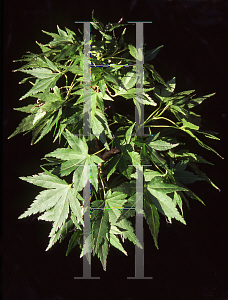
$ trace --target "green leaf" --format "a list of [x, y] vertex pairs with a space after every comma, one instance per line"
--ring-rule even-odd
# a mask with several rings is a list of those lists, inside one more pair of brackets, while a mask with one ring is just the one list
[[92, 236], [88, 235], [84, 242], [82, 250], [80, 256], [80, 258], [86, 255], [87, 261], [88, 259], [89, 264], [91, 264], [91, 237]]
[[109, 248], [108, 240], [106, 236], [105, 235], [104, 241], [102, 245], [98, 250], [98, 254], [97, 252], [98, 257], [100, 260], [102, 264], [104, 271], [106, 271], [107, 261], [107, 259]]
[[81, 206], [79, 201], [79, 199], [82, 203], [83, 199], [77, 191], [78, 190], [73, 189], [71, 197], [70, 196], [69, 201], [70, 207], [72, 211], [77, 218], [81, 223], [84, 227], [84, 222], [82, 218], [82, 213]]
[[9, 139], [18, 134], [22, 132], [28, 131], [30, 130], [34, 127], [33, 123], [35, 116], [36, 115], [32, 114], [23, 119], [16, 129], [8, 138]]
[[135, 86], [136, 82], [136, 73], [131, 71], [132, 72], [128, 72], [122, 79], [121, 82], [125, 89], [127, 90]]
[[125, 230], [122, 233], [123, 238], [127, 239], [132, 242], [140, 248], [143, 249], [143, 247], [139, 241], [137, 237], [136, 239], [135, 231], [132, 226], [130, 221], [126, 219], [124, 219], [115, 224], [117, 227], [121, 229], [121, 228]]
[[48, 66], [52, 71], [59, 72], [59, 70], [56, 64], [54, 63], [46, 57], [44, 57], [46, 62]]
[[153, 65], [150, 65], [146, 63], [146, 65], [145, 63], [146, 68], [150, 70], [154, 79], [158, 81], [158, 82], [162, 84], [167, 88], [169, 89], [169, 87], [159, 74], [154, 68]]
[[173, 199], [174, 203], [176, 203], [180, 209], [182, 214], [183, 217], [183, 215], [182, 200], [180, 195], [175, 191], [174, 194], [174, 198]]
[[104, 79], [103, 79], [99, 81], [99, 87], [103, 97], [106, 95], [106, 85]]
[[148, 147], [149, 151], [149, 155], [153, 163], [154, 163], [159, 166], [164, 167], [162, 168], [168, 169], [167, 163], [166, 161], [155, 149]]
[[158, 250], [158, 236], [160, 223], [159, 219], [159, 215], [156, 206], [150, 202], [146, 201], [144, 201], [144, 207], [145, 217], [152, 235], [156, 247]]
[[40, 173], [36, 175], [24, 177], [20, 177], [20, 179], [24, 180], [37, 186], [43, 187], [46, 188], [55, 188], [59, 187], [60, 189], [66, 185], [67, 184], [65, 180], [60, 179], [58, 176], [54, 175], [43, 168], [43, 171], [44, 169], [45, 173]]
[[48, 220], [49, 222], [51, 219], [54, 223], [51, 231], [49, 235], [51, 238], [47, 251], [52, 246], [56, 238], [56, 233], [61, 227], [65, 222], [68, 217], [69, 213], [69, 202], [74, 201], [73, 196], [71, 185], [67, 184], [65, 181], [60, 179], [56, 176], [46, 171], [46, 174], [42, 173], [37, 175], [25, 177], [21, 177], [21, 179], [29, 182], [49, 189], [40, 192], [28, 210], [22, 214], [19, 218], [24, 218], [33, 214], [39, 213], [46, 212], [40, 219]]
[[198, 130], [199, 128], [200, 127], [196, 125], [191, 123], [192, 122], [189, 122], [184, 119], [182, 119], [183, 126], [182, 127], [185, 131], [186, 127], [187, 129]]
[[[158, 176], [162, 176], [164, 175], [160, 173], [160, 172], [147, 169], [145, 169], [143, 173], [144, 177], [146, 182], [150, 181], [154, 178]], [[131, 177], [136, 179], [137, 178], [136, 173], [132, 174], [131, 173]]]
[[107, 81], [113, 83], [117, 86], [119, 86], [119, 82], [117, 77], [116, 76], [109, 73], [105, 70], [103, 70], [104, 76], [106, 80]]
[[200, 146], [208, 150], [212, 151], [216, 154], [223, 159], [223, 157], [219, 155], [220, 154], [213, 149], [207, 145], [205, 144], [200, 140], [189, 130], [184, 128], [184, 130], [182, 127], [182, 129], [197, 141]]
[[121, 192], [115, 192], [111, 193], [110, 189], [106, 195], [105, 204], [105, 206], [108, 210], [109, 217], [110, 223], [115, 224], [115, 223], [119, 217], [123, 208], [124, 203], [128, 200], [126, 200], [127, 195]]
[[[97, 109], [96, 112], [96, 117], [102, 124], [105, 131], [106, 129], [109, 138], [112, 139], [113, 139], [113, 137], [110, 129], [108, 123], [107, 119], [104, 114], [104, 113]], [[110, 150], [108, 145], [105, 147], [109, 150]], [[104, 142], [103, 144], [105, 144]]]
[[35, 116], [32, 124], [34, 125], [41, 119], [46, 115], [46, 111], [42, 111], [42, 109], [40, 109], [36, 114]]
[[143, 53], [141, 48], [137, 49], [132, 45], [128, 45], [128, 48], [130, 53], [134, 58], [140, 60], [138, 61], [142, 61], [143, 57]]
[[65, 132], [63, 134], [71, 148], [76, 152], [79, 153], [88, 153], [88, 147], [86, 142], [83, 136], [83, 139], [81, 139], [77, 136], [73, 134], [67, 129], [65, 129]]
[[144, 93], [143, 94], [143, 104], [146, 105], [157, 106], [157, 104], [148, 94]]
[[127, 129], [125, 136], [126, 142], [128, 145], [132, 137], [132, 131], [135, 125], [136, 124], [132, 124], [128, 129], [128, 131]]
[[122, 26], [126, 26], [126, 24], [122, 24], [116, 23], [114, 24], [110, 24], [109, 28], [108, 26], [108, 31], [113, 31], [113, 30]]
[[123, 29], [125, 30], [123, 30], [119, 39], [119, 40], [118, 44], [120, 48], [121, 48], [121, 47], [124, 43], [124, 35], [126, 31], [126, 28]]
[[162, 140], [157, 140], [155, 141], [150, 142], [149, 141], [148, 146], [158, 151], [165, 151], [173, 148], [178, 146], [179, 144], [180, 143], [172, 144]]
[[188, 105], [189, 108], [195, 107], [195, 106], [200, 104], [206, 99], [210, 97], [215, 95], [215, 93], [211, 93], [213, 94], [206, 95], [202, 97], [193, 99], [191, 99], [190, 103]]
[[102, 120], [97, 114], [93, 119], [92, 117], [92, 130], [93, 134], [97, 136], [99, 140], [103, 143], [106, 148], [106, 149], [110, 150], [110, 149], [107, 142], [105, 134], [105, 129], [107, 128], [111, 135], [110, 129], [109, 131], [108, 124], [106, 122], [106, 118]]
[[174, 76], [172, 79], [166, 82], [166, 86], [160, 89], [156, 88], [155, 88], [154, 92], [159, 96], [160, 96], [160, 100], [161, 98], [164, 102], [165, 100], [165, 98], [170, 96], [174, 92], [176, 84], [176, 80]]
[[128, 256], [127, 252], [125, 251], [121, 243], [120, 242], [118, 237], [111, 233], [110, 234], [110, 242], [112, 246], [113, 246], [122, 252], [127, 256]]
[[198, 133], [200, 133], [204, 135], [206, 137], [211, 139], [220, 140], [219, 138], [213, 135], [208, 132], [202, 131], [198, 131]]
[[50, 51], [50, 48], [46, 47], [47, 46], [40, 44], [42, 43], [38, 43], [36, 40], [36, 42], [39, 46], [41, 48], [42, 52], [45, 52]]
[[47, 247], [45, 251], [48, 251], [61, 237], [61, 232], [62, 228], [60, 228], [57, 232], [56, 234], [53, 234], [49, 241], [48, 247]]
[[214, 165], [213, 163], [209, 162], [200, 156], [194, 153], [188, 152], [190, 151], [186, 149], [182, 149], [174, 153], [171, 151], [168, 152], [168, 155], [173, 158], [182, 158], [186, 160], [187, 159], [192, 162], [200, 163], [204, 163], [212, 165]]
[[[114, 31], [125, 24], [109, 23], [105, 26], [94, 17], [92, 12], [92, 26], [99, 31], [98, 38], [93, 34], [87, 44], [91, 44], [91, 78], [90, 95], [83, 95], [84, 78], [83, 53], [84, 44], [82, 32], [80, 38], [70, 29], [61, 30], [57, 25], [57, 33], [44, 32], [53, 38], [47, 45], [39, 44], [41, 54], [28, 53], [19, 61], [25, 64], [14, 71], [21, 71], [25, 77], [20, 83], [29, 82], [31, 87], [20, 100], [30, 97], [30, 105], [14, 109], [28, 114], [9, 138], [19, 133], [27, 133], [32, 131], [32, 143], [36, 143], [53, 130], [54, 142], [64, 136], [63, 146], [56, 147], [42, 159], [48, 160], [43, 166], [50, 166], [50, 172], [41, 167], [45, 171], [36, 175], [20, 178], [23, 180], [43, 188], [29, 207], [19, 218], [24, 218], [33, 214], [38, 214], [38, 220], [50, 222], [52, 226], [49, 236], [48, 250], [58, 241], [60, 242], [71, 233], [66, 255], [78, 244], [81, 250], [81, 258], [84, 254], [91, 263], [91, 253], [99, 258], [105, 271], [106, 270], [108, 252], [111, 245], [127, 255], [122, 243], [127, 239], [143, 249], [136, 236], [132, 221], [136, 215], [136, 182], [137, 176], [134, 165], [145, 165], [143, 173], [144, 209], [145, 217], [157, 248], [158, 248], [159, 214], [163, 214], [170, 221], [175, 219], [185, 224], [183, 216], [183, 201], [189, 206], [187, 197], [203, 202], [197, 195], [184, 186], [199, 180], [205, 180], [218, 190], [220, 189], [197, 167], [196, 163], [210, 163], [200, 156], [190, 152], [184, 142], [189, 140], [189, 136], [197, 141], [199, 145], [219, 155], [216, 151], [203, 143], [198, 137], [198, 133], [208, 138], [218, 140], [216, 132], [199, 131], [201, 117], [191, 110], [213, 94], [194, 99], [194, 90], [174, 93], [176, 85], [175, 77], [166, 82], [149, 62], [156, 57], [163, 45], [145, 52], [145, 57], [142, 48], [138, 49], [124, 42], [125, 27], [119, 38]], [[140, 103], [146, 105], [148, 118], [145, 123], [154, 122], [146, 127], [150, 136], [138, 137], [133, 132], [135, 124], [134, 117], [117, 114], [110, 114], [105, 112], [106, 101], [112, 101], [116, 111], [123, 101], [128, 100], [133, 101], [139, 116], [143, 114]], [[91, 234], [83, 242], [83, 217], [84, 213], [82, 192], [85, 185], [85, 176], [91, 185]], [[144, 88], [136, 102], [136, 77], [135, 68], [127, 69], [123, 67], [144, 59]], [[85, 112], [91, 112], [91, 136], [83, 136], [83, 116]], [[107, 67], [95, 67], [103, 63], [110, 65]], [[173, 124], [166, 125], [167, 121]]]
[[[84, 137], [81, 139], [78, 137], [71, 134], [67, 129], [64, 134], [64, 135], [72, 149], [68, 148], [59, 148], [50, 153], [45, 155], [45, 157], [54, 157], [66, 161], [61, 164], [61, 176], [65, 176], [69, 174], [77, 168], [79, 164], [84, 165], [88, 163], [89, 164], [90, 164], [88, 151], [88, 147]], [[95, 161], [98, 161], [97, 157]]]
[[156, 57], [156, 56], [159, 52], [162, 47], [164, 47], [164, 45], [162, 45], [158, 47], [151, 50], [148, 50], [146, 51], [144, 60], [146, 61], [150, 61]]
[[106, 236], [106, 235], [109, 231], [109, 216], [108, 211], [104, 210], [105, 211], [99, 211], [97, 219], [95, 220], [94, 221], [92, 225], [92, 235], [91, 246], [94, 250], [94, 253], [97, 253], [99, 248], [102, 247], [103, 243], [105, 242]]
[[56, 74], [53, 74], [53, 76], [48, 78], [42, 79], [37, 81], [34, 85], [25, 95], [20, 98], [20, 100], [24, 99], [32, 95], [37, 94], [37, 93], [48, 89], [54, 87], [57, 80], [57, 78]]
[[136, 58], [136, 48], [132, 45], [128, 45], [128, 48], [131, 55], [135, 58]]
[[68, 247], [66, 254], [67, 257], [68, 255], [72, 249], [76, 247], [78, 243], [80, 236], [81, 238], [81, 233], [78, 229], [77, 231], [73, 233], [71, 237], [69, 242]]
[[164, 183], [161, 177], [156, 177], [150, 181], [147, 185], [147, 198], [149, 203], [153, 204], [157, 207], [158, 211], [169, 218], [174, 218], [186, 225], [185, 221], [176, 208], [174, 203], [171, 198], [172, 197], [167, 196], [167, 193], [171, 193], [177, 191], [184, 191], [188, 190], [184, 188], [177, 185]]
[[83, 153], [83, 152], [78, 153], [75, 149], [65, 148], [58, 148], [52, 152], [45, 155], [45, 157], [55, 157], [64, 160], [74, 160], [73, 164], [76, 164], [76, 162], [80, 162], [87, 158], [87, 153]]
[[55, 125], [57, 124], [61, 116], [62, 112], [62, 110], [60, 109], [55, 119], [55, 116], [53, 116], [47, 121], [45, 126], [42, 131], [39, 137], [34, 143], [35, 144], [45, 136], [54, 126]]
[[135, 194], [136, 190], [136, 184], [134, 180], [129, 181], [131, 182], [125, 182], [118, 186], [119, 187], [112, 188], [112, 190], [118, 192], [122, 192], [123, 194], [127, 194], [129, 196], [133, 196], [131, 195]]
[[113, 39], [112, 36], [109, 35], [104, 33], [105, 32], [99, 31], [103, 37], [109, 41]]
[[98, 168], [96, 164], [97, 163], [101, 163], [103, 160], [99, 158], [100, 157], [94, 155], [87, 158], [83, 163], [83, 165], [77, 166], [74, 172], [73, 177], [73, 181], [75, 190], [80, 191], [83, 189], [84, 183], [83, 185], [84, 179], [84, 167], [85, 165], [89, 165], [90, 167], [90, 177], [91, 183], [94, 187], [97, 192], [98, 188]]
[[49, 79], [54, 77], [59, 74], [55, 73], [53, 73], [50, 69], [44, 68], [35, 68], [31, 70], [22, 70], [23, 72], [34, 76], [35, 77], [39, 78], [40, 79], [44, 79], [49, 78]]
[[35, 106], [37, 105], [30, 104], [30, 105], [18, 108], [14, 108], [14, 110], [15, 110], [27, 113], [36, 113], [39, 108], [40, 107]]
[[197, 181], [201, 181], [205, 179], [191, 172], [185, 170], [187, 166], [188, 162], [187, 163], [183, 162], [181, 162], [177, 164], [174, 169], [174, 176], [175, 180], [184, 184], [189, 184], [193, 183]]
[[74, 172], [73, 176], [73, 180], [74, 188], [76, 191], [80, 191], [83, 190], [83, 186], [84, 170], [84, 166], [80, 165], [79, 167], [78, 165]]
[[132, 151], [127, 153], [129, 154], [129, 155], [131, 159], [132, 163], [132, 165], [140, 165], [140, 154], [138, 152]]
[[54, 208], [54, 217], [55, 217], [53, 226], [51, 231], [49, 235], [51, 237], [55, 234], [58, 229], [62, 226], [68, 217], [69, 213], [69, 199], [72, 198], [72, 191], [70, 186], [66, 189], [65, 193], [62, 193], [61, 197], [56, 204]]
[[210, 180], [212, 179], [208, 178], [208, 176], [198, 168], [195, 164], [190, 162], [189, 165], [191, 168], [205, 180], [209, 183], [215, 188], [219, 191], [222, 191]]

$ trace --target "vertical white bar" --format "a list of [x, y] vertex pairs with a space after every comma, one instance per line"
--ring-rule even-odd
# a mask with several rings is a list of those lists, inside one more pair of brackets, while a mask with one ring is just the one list
[[83, 255], [83, 277], [74, 277], [74, 279], [100, 279], [100, 277], [91, 277], [91, 233], [90, 212], [90, 200], [91, 196], [90, 191], [90, 165], [84, 165], [84, 169], [83, 186], [84, 186], [83, 191], [83, 196], [84, 202], [83, 200], [84, 214], [84, 218], [83, 239], [83, 250], [85, 250], [85, 255]]
[[[90, 55], [90, 48], [91, 50], [90, 41], [90, 22], [82, 22], [84, 25], [84, 36], [83, 69], [83, 129], [83, 136], [91, 136], [91, 78]], [[74, 277], [74, 279], [100, 279], [100, 277], [91, 277], [91, 234], [90, 211], [90, 165], [84, 165], [84, 186], [83, 190], [84, 208], [84, 217], [83, 240], [83, 247], [86, 243], [87, 252], [86, 255], [83, 255], [83, 277]]]
[[143, 167], [142, 165], [138, 165], [137, 167], [136, 165], [136, 237], [139, 241], [140, 243], [143, 247], [143, 249], [140, 248], [136, 246], [135, 249], [135, 277], [138, 278], [143, 278], [144, 276], [144, 238], [143, 233], [144, 235], [143, 228]]
[[144, 113], [143, 96], [144, 68], [144, 64], [143, 43], [143, 22], [137, 22], [136, 25], [136, 49], [137, 53], [136, 60], [136, 105], [135, 109], [136, 131], [136, 135], [139, 136], [143, 136], [144, 134]]
[[91, 48], [90, 43], [90, 22], [84, 22], [84, 29], [83, 34], [84, 32], [84, 37], [83, 68], [83, 96], [84, 100], [83, 113], [83, 136], [90, 136], [91, 134], [91, 81], [90, 52]]
[[[136, 23], [136, 104], [135, 111], [136, 133], [137, 136], [144, 136], [144, 112], [143, 97], [144, 61], [143, 44], [144, 40], [143, 27], [144, 23], [153, 23], [151, 22], [127, 22], [130, 23]], [[140, 242], [144, 246], [143, 216], [143, 165], [136, 167], [136, 175], [137, 173], [136, 182], [136, 237]], [[141, 249], [135, 246], [135, 277], [128, 277], [128, 279], [152, 279], [152, 277], [144, 277], [144, 249]]]

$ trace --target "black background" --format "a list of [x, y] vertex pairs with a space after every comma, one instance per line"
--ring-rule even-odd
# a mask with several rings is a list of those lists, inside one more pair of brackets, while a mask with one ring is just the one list
[[[228, 299], [227, 216], [227, 106], [228, 5], [227, 1], [154, 1], [150, 0], [108, 1], [30, 0], [17, 1], [9, 0], [4, 2], [4, 48], [3, 65], [4, 69], [3, 90], [3, 204], [3, 244], [2, 292], [4, 300], [37, 299], [46, 300], [99, 299]], [[19, 135], [7, 141], [7, 137], [14, 131], [24, 114], [13, 111], [13, 107], [20, 107], [19, 98], [28, 90], [29, 86], [17, 84], [23, 77], [22, 73], [11, 73], [21, 65], [12, 61], [20, 58], [26, 51], [39, 52], [39, 47], [35, 44], [36, 40], [44, 44], [50, 40], [41, 30], [56, 32], [56, 25], [63, 29], [66, 27], [76, 32], [79, 26], [75, 21], [90, 21], [93, 8], [96, 18], [104, 23], [117, 22], [123, 17], [123, 22], [132, 21], [152, 21], [153, 23], [144, 25], [144, 40], [148, 50], [160, 45], [164, 46], [154, 61], [154, 66], [166, 81], [175, 76], [177, 80], [177, 91], [195, 89], [198, 96], [216, 92], [215, 96], [209, 99], [196, 110], [202, 115], [202, 129], [219, 132], [220, 141], [206, 141], [209, 145], [216, 149], [225, 159], [223, 160], [211, 152], [198, 149], [204, 157], [215, 164], [214, 166], [204, 165], [203, 170], [221, 190], [220, 193], [207, 184], [201, 182], [194, 186], [194, 190], [205, 202], [206, 206], [191, 200], [191, 211], [185, 210], [186, 227], [174, 221], [171, 226], [162, 220], [159, 238], [159, 251], [154, 247], [151, 235], [145, 224], [145, 276], [152, 276], [153, 280], [125, 280], [129, 276], [134, 276], [134, 247], [127, 244], [128, 257], [123, 256], [117, 251], [111, 250], [108, 257], [107, 272], [103, 271], [100, 262], [94, 257], [92, 261], [92, 276], [100, 276], [101, 280], [75, 280], [74, 276], [82, 276], [82, 259], [79, 259], [79, 250], [72, 251], [68, 258], [65, 254], [67, 243], [58, 244], [49, 251], [45, 252], [48, 242], [49, 227], [34, 217], [18, 220], [18, 216], [29, 206], [39, 190], [17, 178], [21, 176], [27, 176], [40, 172], [40, 159], [51, 150], [49, 145], [50, 134], [35, 146], [30, 146], [31, 135]], [[134, 32], [129, 28], [131, 37]]]

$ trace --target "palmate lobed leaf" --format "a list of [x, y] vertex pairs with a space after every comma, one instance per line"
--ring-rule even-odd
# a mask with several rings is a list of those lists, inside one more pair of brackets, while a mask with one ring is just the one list
[[150, 181], [147, 185], [147, 190], [146, 194], [147, 200], [149, 203], [154, 204], [160, 213], [166, 216], [171, 219], [171, 218], [175, 218], [176, 219], [184, 224], [186, 224], [184, 219], [183, 218], [179, 213], [171, 197], [170, 197], [166, 194], [171, 193], [177, 191], [188, 191], [188, 189], [182, 187], [177, 185], [172, 184], [164, 183], [161, 177], [156, 177]]
[[[36, 199], [28, 210], [18, 218], [24, 218], [32, 214], [37, 214], [35, 213], [47, 211], [52, 208], [57, 204], [56, 212], [51, 212], [55, 218], [56, 223], [53, 228], [54, 232], [59, 228], [68, 216], [69, 210], [69, 205], [68, 201], [74, 201], [70, 198], [73, 198], [71, 185], [67, 184], [65, 181], [60, 179], [56, 176], [49, 176], [51, 175], [40, 173], [42, 174], [31, 176], [25, 177], [21, 177], [21, 179], [42, 187], [49, 188], [48, 190], [41, 191], [36, 198]], [[81, 218], [77, 212], [77, 215]], [[63, 213], [63, 217], [61, 217]]]
[[[179, 148], [183, 143], [179, 142], [179, 135], [191, 136], [201, 146], [211, 151], [218, 153], [198, 139], [197, 134], [201, 132], [206, 138], [219, 139], [211, 133], [199, 130], [199, 117], [189, 110], [214, 94], [193, 99], [193, 90], [174, 94], [176, 83], [175, 78], [165, 82], [152, 65], [145, 63], [144, 76], [144, 88], [140, 101], [150, 112], [152, 125], [148, 126], [150, 137], [133, 137], [135, 122], [115, 112], [113, 116], [105, 113], [106, 101], [111, 101], [114, 108], [120, 96], [123, 100], [135, 99], [136, 74], [133, 70], [128, 72], [121, 64], [130, 64], [137, 59], [142, 61], [143, 53], [141, 49], [137, 50], [133, 45], [125, 45], [123, 37], [127, 28], [125, 28], [119, 40], [112, 35], [111, 30], [124, 25], [117, 24], [105, 26], [93, 18], [93, 27], [100, 31], [103, 41], [97, 41], [95, 36], [91, 36], [91, 60], [93, 64], [111, 62], [110, 67], [92, 68], [90, 94], [86, 96], [82, 93], [84, 87], [83, 42], [69, 29], [63, 30], [57, 27], [58, 34], [45, 32], [52, 37], [53, 41], [46, 45], [38, 44], [43, 53], [37, 54], [30, 53], [22, 59], [26, 64], [17, 70], [32, 76], [22, 79], [21, 83], [35, 78], [31, 88], [20, 100], [30, 97], [40, 100], [25, 107], [15, 109], [30, 114], [19, 125], [10, 137], [22, 132], [33, 131], [32, 143], [36, 143], [55, 127], [54, 141], [63, 134], [66, 140], [67, 148], [59, 148], [45, 156], [53, 170], [49, 172], [45, 170], [37, 175], [20, 178], [46, 189], [39, 193], [29, 209], [18, 218], [23, 218], [40, 212], [39, 220], [53, 222], [47, 251], [59, 240], [61, 241], [68, 234], [66, 229], [69, 219], [75, 231], [71, 236], [66, 255], [78, 244], [82, 250], [81, 257], [92, 253], [98, 256], [105, 270], [107, 266], [107, 257], [110, 244], [127, 255], [120, 241], [127, 238], [139, 247], [143, 247], [136, 238], [135, 231], [128, 218], [135, 216], [136, 180], [135, 165], [148, 165], [144, 171], [144, 199], [145, 217], [157, 248], [158, 248], [159, 213], [165, 215], [170, 222], [173, 218], [184, 223], [182, 201], [189, 205], [186, 196], [203, 202], [196, 194], [183, 186], [198, 180], [205, 180], [218, 189], [218, 188], [194, 163], [209, 163], [200, 156]], [[82, 199], [80, 194], [88, 180], [91, 184], [92, 210], [91, 216], [92, 228], [92, 239], [88, 238], [82, 247], [83, 222]], [[99, 143], [96, 155], [88, 153], [89, 146], [93, 143], [93, 139], [82, 137], [83, 112], [92, 110], [91, 127], [92, 131]], [[102, 146], [109, 152], [111, 145], [120, 151], [103, 160], [98, 155], [102, 156]], [[152, 60], [160, 50], [161, 46], [146, 52], [144, 62]], [[71, 185], [57, 176], [68, 176], [71, 172], [73, 179]], [[171, 113], [177, 123], [166, 118], [166, 112]], [[61, 76], [65, 81], [59, 88], [56, 83]], [[113, 133], [110, 129], [114, 123], [116, 127]], [[187, 166], [196, 173], [186, 171]], [[87, 166], [90, 166], [90, 176], [88, 176]], [[117, 51], [118, 58], [114, 58]], [[136, 107], [140, 109], [137, 101]]]
[[59, 229], [63, 226], [67, 219], [71, 208], [74, 214], [83, 225], [83, 222], [80, 204], [78, 198], [76, 191], [72, 190], [72, 185], [67, 184], [65, 181], [45, 170], [45, 174], [43, 173], [37, 175], [25, 177], [21, 177], [21, 179], [42, 187], [48, 188], [48, 190], [41, 191], [35, 199], [30, 208], [19, 217], [19, 219], [24, 218], [33, 214], [40, 213], [44, 213], [39, 218], [39, 219], [53, 222], [52, 230], [49, 235], [50, 239], [49, 244], [46, 250], [50, 249], [53, 245], [60, 237]]
[[88, 146], [83, 136], [83, 140], [76, 136], [71, 133], [66, 129], [64, 135], [72, 149], [68, 148], [60, 148], [46, 155], [46, 157], [54, 157], [61, 160], [65, 161], [60, 164], [60, 175], [63, 176], [69, 175], [70, 173], [74, 171], [73, 177], [73, 181], [74, 187], [77, 191], [82, 191], [84, 184], [84, 177], [85, 177], [84, 173], [86, 165], [90, 166], [90, 175], [91, 183], [94, 187], [97, 192], [98, 188], [98, 169], [97, 164], [104, 162], [102, 159], [95, 155], [88, 155]]

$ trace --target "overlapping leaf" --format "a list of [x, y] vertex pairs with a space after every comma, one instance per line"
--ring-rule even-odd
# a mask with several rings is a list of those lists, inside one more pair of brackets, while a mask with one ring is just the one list
[[59, 148], [52, 152], [46, 155], [45, 157], [54, 157], [63, 161], [60, 166], [60, 172], [61, 176], [65, 176], [70, 174], [71, 172], [75, 171], [73, 177], [73, 181], [75, 189], [79, 191], [83, 189], [84, 167], [86, 165], [91, 166], [90, 170], [91, 172], [91, 182], [94, 186], [97, 191], [98, 185], [98, 179], [97, 177], [98, 173], [97, 164], [102, 162], [103, 160], [96, 155], [92, 155], [92, 156], [88, 154], [88, 147], [85, 138], [81, 139], [75, 135], [66, 130], [64, 135], [67, 141], [71, 148]]
[[40, 217], [40, 219], [53, 222], [53, 226], [49, 236], [53, 238], [48, 248], [48, 250], [51, 246], [57, 231], [64, 223], [68, 217], [69, 213], [69, 207], [71, 207], [74, 213], [83, 225], [83, 222], [79, 202], [76, 195], [73, 191], [71, 185], [67, 184], [66, 181], [61, 179], [54, 175], [49, 172], [45, 171], [45, 173], [39, 173], [41, 174], [25, 177], [21, 177], [21, 179], [34, 184], [48, 189], [40, 192], [28, 210], [22, 214], [19, 218], [24, 218], [33, 214], [46, 212]]
[[185, 222], [183, 218], [179, 213], [171, 197], [166, 194], [168, 194], [177, 191], [185, 191], [188, 189], [172, 184], [164, 183], [161, 177], [154, 177], [147, 185], [147, 190], [146, 194], [147, 200], [150, 204], [154, 204], [160, 213], [161, 213], [169, 218], [174, 218], [181, 222], [185, 224]]
[[[124, 66], [128, 66], [136, 60], [143, 61], [143, 50], [124, 43], [125, 28], [118, 40], [113, 30], [125, 24], [113, 23], [105, 26], [93, 17], [92, 26], [98, 31], [102, 40], [97, 42], [95, 34], [91, 36], [91, 83], [85, 82], [84, 73], [83, 36], [79, 37], [68, 29], [62, 30], [57, 25], [57, 33], [44, 32], [54, 39], [46, 45], [36, 42], [43, 53], [38, 54], [28, 53], [20, 60], [26, 63], [19, 70], [28, 76], [20, 82], [30, 82], [32, 86], [19, 100], [29, 98], [32, 102], [28, 105], [15, 110], [30, 114], [23, 119], [10, 138], [19, 133], [26, 133], [32, 131], [32, 144], [36, 143], [54, 128], [54, 142], [64, 134], [67, 144], [65, 148], [58, 148], [44, 157], [49, 161], [45, 165], [54, 169], [36, 175], [20, 178], [46, 189], [39, 193], [29, 209], [18, 218], [23, 218], [39, 212], [39, 220], [52, 222], [49, 245], [46, 250], [50, 249], [57, 241], [61, 241], [72, 231], [66, 255], [78, 244], [82, 250], [81, 256], [86, 255], [89, 259], [91, 253], [98, 256], [105, 271], [107, 264], [107, 258], [110, 244], [127, 255], [121, 242], [127, 239], [142, 248], [129, 218], [136, 215], [136, 166], [143, 165], [143, 189], [145, 217], [157, 248], [158, 249], [159, 213], [165, 216], [170, 222], [173, 218], [185, 224], [183, 216], [183, 200], [189, 208], [188, 197], [203, 202], [196, 194], [184, 186], [199, 180], [205, 180], [218, 190], [217, 186], [197, 167], [197, 163], [210, 163], [198, 155], [178, 146], [183, 146], [182, 136], [191, 137], [201, 146], [219, 155], [216, 151], [202, 142], [198, 137], [198, 133], [204, 137], [219, 140], [215, 133], [200, 130], [200, 117], [190, 110], [213, 94], [194, 99], [194, 90], [175, 93], [176, 81], [174, 77], [166, 83], [152, 65], [147, 63], [156, 57], [162, 46], [146, 51], [144, 59], [144, 90], [136, 99], [136, 73], [134, 68], [127, 70]], [[112, 101], [113, 111], [118, 110], [116, 106], [121, 96], [123, 101], [132, 99], [140, 116], [142, 112], [140, 103], [145, 105], [149, 117], [145, 122], [146, 135], [138, 137], [133, 134], [135, 123], [133, 118], [115, 113], [106, 113], [106, 102]], [[91, 216], [92, 228], [91, 234], [82, 244], [83, 206], [82, 190], [89, 181], [92, 186], [91, 190], [92, 210]], [[81, 136], [83, 132], [83, 118], [85, 111], [90, 115], [92, 137]], [[72, 183], [68, 184], [62, 177], [72, 174]], [[63, 81], [62, 86], [57, 87], [57, 82], [62, 77]], [[90, 93], [85, 94], [85, 85], [89, 87]], [[103, 63], [110, 65], [105, 67], [95, 67]], [[106, 157], [101, 156], [108, 151], [112, 151]]]

